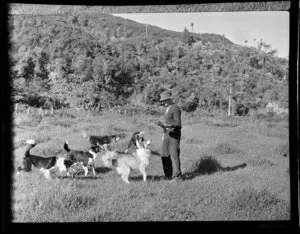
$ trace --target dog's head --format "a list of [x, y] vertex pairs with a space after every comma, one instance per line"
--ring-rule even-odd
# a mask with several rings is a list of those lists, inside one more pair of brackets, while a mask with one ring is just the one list
[[90, 151], [91, 150], [96, 153], [100, 152], [100, 150], [102, 147], [98, 142], [97, 145], [93, 145], [90, 147]]
[[138, 149], [144, 148], [142, 149], [147, 149], [147, 147], [151, 144], [151, 140], [147, 140], [147, 142], [144, 138], [143, 140], [136, 140], [136, 144]]
[[68, 159], [64, 159], [64, 165], [66, 168], [70, 168], [73, 164], [74, 166], [74, 162], [73, 161]]

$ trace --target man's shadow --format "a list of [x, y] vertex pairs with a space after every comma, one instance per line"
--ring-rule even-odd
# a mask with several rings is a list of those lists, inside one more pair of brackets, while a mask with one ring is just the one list
[[[195, 177], [207, 174], [211, 174], [222, 171], [226, 172], [227, 171], [233, 171], [244, 168], [248, 165], [244, 163], [230, 167], [224, 167], [215, 159], [211, 156], [204, 156], [198, 161], [197, 161], [189, 171], [181, 175], [184, 180], [189, 180], [195, 178]], [[150, 176], [149, 174], [149, 179], [153, 181], [156, 181], [165, 180], [165, 176], [156, 176], [158, 175]], [[161, 157], [160, 153], [157, 151], [152, 150], [152, 155], [153, 155]]]
[[222, 171], [223, 172], [229, 171], [233, 171], [244, 168], [248, 165], [245, 163], [244, 163], [230, 167], [223, 167], [217, 160], [210, 156], [205, 156], [195, 163], [190, 171], [183, 174], [182, 176], [184, 180], [189, 180], [194, 178], [197, 176], [205, 175], [209, 175], [214, 173]]

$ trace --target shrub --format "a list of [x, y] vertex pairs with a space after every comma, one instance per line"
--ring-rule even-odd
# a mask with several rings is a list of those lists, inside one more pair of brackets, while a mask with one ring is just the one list
[[200, 160], [196, 162], [195, 162], [191, 169], [190, 168], [190, 173], [201, 174], [210, 174], [214, 173], [218, 171], [222, 168], [218, 161], [214, 158], [212, 156], [204, 155], [200, 158]]

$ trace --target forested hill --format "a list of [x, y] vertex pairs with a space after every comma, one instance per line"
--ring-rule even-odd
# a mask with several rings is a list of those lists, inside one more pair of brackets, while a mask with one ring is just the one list
[[181, 32], [171, 31], [102, 13], [42, 14], [20, 14], [11, 14], [9, 28], [11, 44], [10, 50], [11, 60], [11, 76], [14, 100], [31, 104], [36, 97], [40, 96], [49, 97], [56, 108], [63, 105], [92, 108], [96, 106], [108, 107], [127, 104], [155, 106], [158, 101], [159, 93], [166, 89], [171, 89], [182, 101], [194, 96], [192, 104], [186, 110], [191, 111], [204, 104], [208, 107], [224, 108], [228, 99], [229, 84], [232, 84], [237, 101], [254, 108], [266, 105], [270, 101], [278, 101], [283, 105], [287, 105], [288, 99], [287, 79], [288, 75], [288, 60], [276, 56], [276, 51], [263, 41], [257, 42], [257, 47], [250, 47], [246, 45], [235, 45], [223, 36], [212, 34], [194, 34], [187, 29], [193, 26], [189, 25]]

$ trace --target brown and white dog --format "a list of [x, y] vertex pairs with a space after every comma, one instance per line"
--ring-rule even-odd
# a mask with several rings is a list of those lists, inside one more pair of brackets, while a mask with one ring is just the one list
[[66, 152], [67, 150], [67, 159], [72, 161], [73, 162], [78, 164], [82, 164], [85, 174], [85, 176], [87, 176], [89, 167], [91, 167], [94, 175], [96, 175], [95, 170], [95, 162], [97, 155], [97, 154], [100, 150], [100, 147], [98, 146], [91, 146], [89, 151], [88, 152], [77, 150], [70, 150], [68, 146], [68, 142], [67, 140], [64, 144], [64, 148]]
[[23, 166], [24, 167], [18, 166], [17, 171], [18, 175], [21, 171], [29, 172], [32, 170], [32, 166], [39, 169], [44, 175], [47, 179], [50, 179], [50, 173], [55, 172], [53, 171], [58, 170], [60, 172], [68, 172], [69, 168], [74, 164], [73, 161], [67, 159], [54, 156], [52, 157], [43, 157], [30, 154], [30, 150], [36, 145], [35, 141], [32, 139], [30, 139], [26, 141], [28, 145], [25, 151], [24, 157], [22, 162]]
[[102, 148], [101, 146], [107, 145], [107, 146], [113, 143], [115, 143], [119, 141], [121, 139], [125, 137], [125, 136], [121, 134], [117, 135], [110, 135], [98, 136], [92, 135], [90, 136], [86, 134], [88, 133], [83, 132], [83, 137], [88, 139], [92, 147], [93, 146], [100, 146]]
[[126, 182], [126, 183], [130, 183], [128, 179], [131, 169], [136, 170], [141, 172], [143, 176], [143, 181], [147, 182], [146, 181], [147, 177], [146, 168], [149, 165], [150, 161], [149, 162], [151, 155], [151, 150], [147, 148], [151, 142], [150, 140], [141, 142], [140, 143], [137, 139], [136, 142], [137, 147], [136, 151], [131, 154], [127, 154], [114, 151], [110, 151], [105, 148], [106, 152], [105, 154], [101, 156], [101, 158], [105, 166], [114, 169], [116, 169], [117, 173], [121, 175], [122, 180]]

